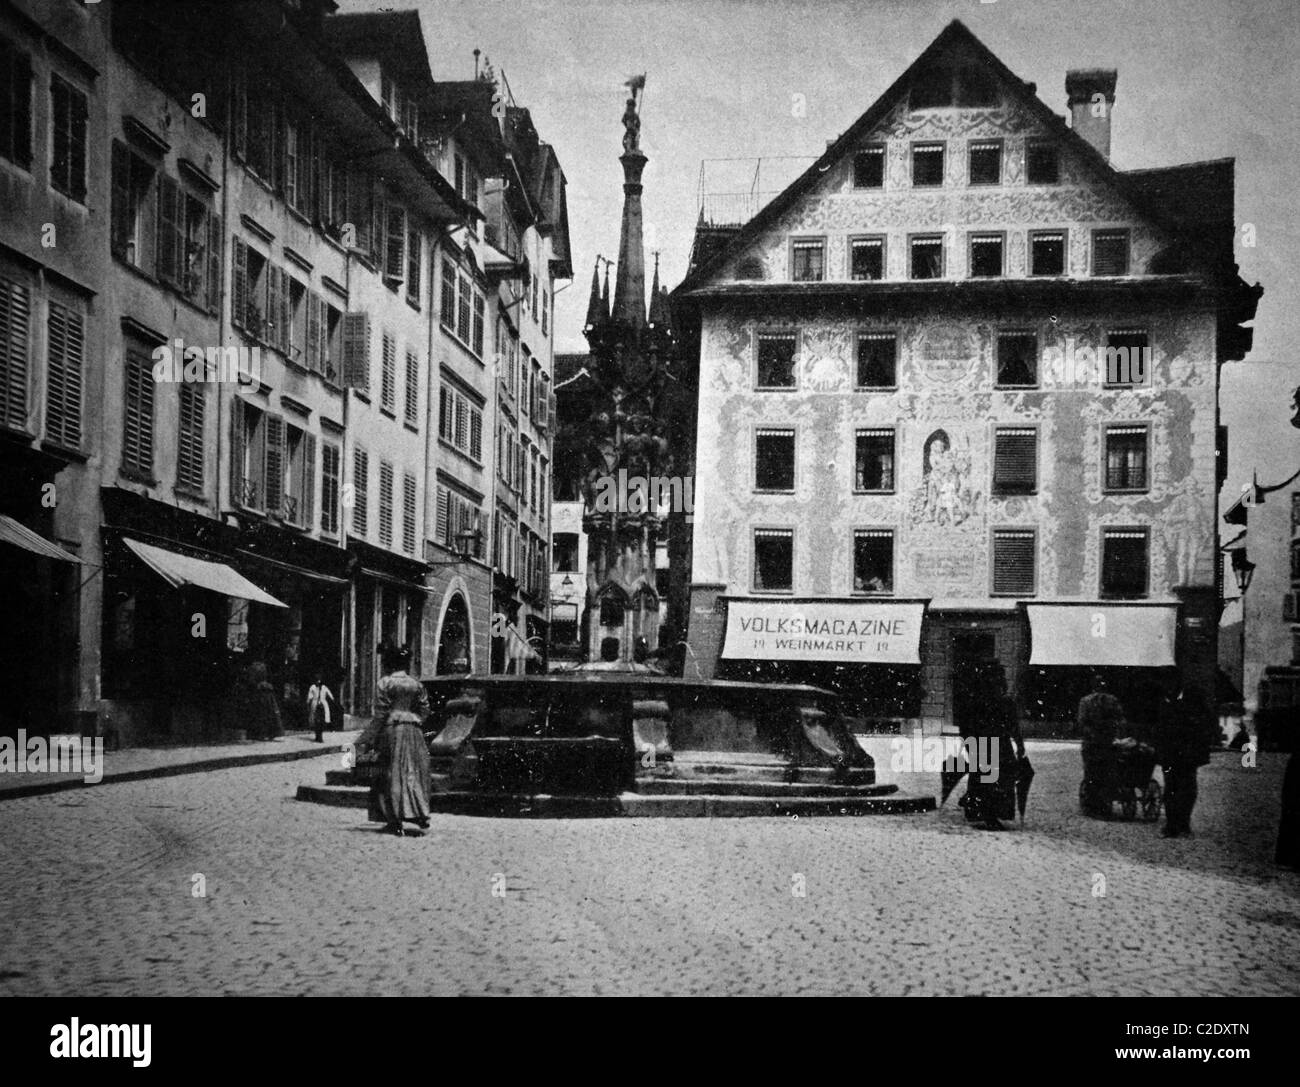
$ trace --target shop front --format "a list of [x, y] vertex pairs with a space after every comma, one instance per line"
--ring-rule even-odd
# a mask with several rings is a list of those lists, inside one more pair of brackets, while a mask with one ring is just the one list
[[926, 609], [926, 601], [797, 599], [781, 600], [726, 596], [719, 599], [725, 608], [725, 628], [715, 678], [756, 682], [807, 684], [827, 688], [843, 696], [846, 712], [868, 722], [891, 722], [919, 716], [921, 697], [921, 640]]
[[422, 657], [421, 629], [425, 607], [427, 564], [418, 560], [405, 558], [359, 540], [349, 539], [346, 549], [353, 559], [352, 604], [354, 647], [350, 689], [345, 692], [345, 703], [352, 713], [364, 716], [372, 715], [376, 685], [382, 674], [381, 653], [389, 647], [410, 649], [413, 669], [418, 671]]

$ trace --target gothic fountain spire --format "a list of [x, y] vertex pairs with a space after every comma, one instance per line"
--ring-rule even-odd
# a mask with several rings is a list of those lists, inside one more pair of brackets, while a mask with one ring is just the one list
[[638, 92], [644, 90], [645, 76], [637, 76], [627, 82], [631, 90], [622, 120], [624, 126], [623, 153], [620, 157], [624, 173], [624, 203], [612, 319], [631, 328], [643, 328], [646, 322], [641, 196], [643, 188], [641, 178], [648, 157], [639, 148], [640, 119], [637, 102]]

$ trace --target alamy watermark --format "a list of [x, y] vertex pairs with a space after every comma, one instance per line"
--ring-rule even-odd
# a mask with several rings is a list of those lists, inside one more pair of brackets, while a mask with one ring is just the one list
[[983, 783], [995, 783], [999, 776], [999, 737], [942, 735], [925, 737], [920, 729], [914, 729], [910, 738], [901, 737], [891, 740], [891, 772], [898, 773], [941, 772], [956, 773], [978, 772]]
[[1087, 344], [1078, 345], [1073, 336], [1068, 336], [1063, 348], [1055, 345], [1044, 348], [1041, 361], [1042, 380], [1044, 385], [1057, 388], [1095, 389], [1105, 387], [1140, 387], [1150, 385], [1152, 377], [1151, 349], [1145, 346], [1093, 348]]
[[621, 469], [615, 474], [605, 475], [596, 480], [593, 487], [592, 508], [597, 513], [657, 514], [684, 513], [686, 523], [693, 523], [694, 499], [694, 481], [692, 476], [631, 476], [626, 469]]
[[179, 337], [171, 343], [160, 345], [150, 354], [153, 360], [152, 375], [156, 383], [227, 383], [255, 386], [261, 384], [263, 371], [260, 346], [247, 347], [240, 345], [214, 346], [185, 345]]
[[104, 738], [73, 735], [36, 736], [28, 737], [25, 729], [19, 729], [16, 737], [0, 736], [0, 772], [82, 774], [85, 783], [94, 784], [102, 780], [104, 761]]

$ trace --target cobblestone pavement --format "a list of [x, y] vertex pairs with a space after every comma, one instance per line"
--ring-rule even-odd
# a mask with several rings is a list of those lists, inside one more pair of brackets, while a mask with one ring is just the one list
[[996, 835], [968, 829], [952, 801], [937, 813], [902, 817], [518, 821], [441, 816], [423, 839], [383, 837], [358, 811], [295, 802], [296, 785], [320, 780], [335, 758], [242, 768], [7, 801], [0, 813], [0, 994], [814, 993], [819, 994], [1300, 994], [1300, 876], [1271, 866], [1283, 756], [1263, 754], [1255, 771], [1224, 751], [1203, 772], [1193, 840], [1162, 841], [1154, 824], [1087, 821], [1077, 814], [1078, 746], [1041, 743], [1029, 748], [1038, 773], [1026, 828]]

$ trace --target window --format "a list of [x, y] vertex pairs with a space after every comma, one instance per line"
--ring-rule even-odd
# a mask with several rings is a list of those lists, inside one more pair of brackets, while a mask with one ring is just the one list
[[993, 493], [997, 495], [1024, 495], [1036, 493], [1037, 432], [1034, 428], [1014, 427], [998, 427], [995, 434]]
[[114, 142], [112, 146], [112, 203], [111, 248], [113, 255], [136, 267], [152, 272], [154, 267], [154, 239], [156, 224], [157, 198], [154, 190], [156, 174], [154, 168], [139, 156], [132, 153], [125, 144]]
[[84, 203], [86, 195], [86, 165], [88, 102], [86, 95], [56, 74], [51, 79], [52, 138], [51, 185], [57, 191], [80, 203]]
[[883, 188], [885, 149], [883, 145], [873, 145], [863, 149], [855, 154], [853, 162], [853, 187], [858, 188]]
[[283, 443], [283, 462], [282, 495], [280, 503], [280, 515], [291, 524], [304, 527], [310, 526], [314, 519], [314, 502], [316, 455], [316, 438], [298, 427], [286, 424], [282, 427]]
[[352, 530], [353, 534], [364, 539], [368, 529], [368, 451], [357, 445], [354, 449], [353, 468], [353, 489]]
[[283, 189], [286, 202], [298, 210], [303, 210], [306, 203], [304, 197], [306, 192], [304, 164], [301, 149], [306, 140], [300, 141], [300, 129], [298, 124], [293, 118], [285, 117], [279, 136], [283, 143]]
[[553, 537], [553, 555], [554, 563], [553, 568], [555, 572], [572, 573], [578, 571], [579, 542], [577, 533], [555, 533]]
[[1114, 330], [1107, 334], [1105, 353], [1105, 372], [1104, 381], [1106, 386], [1138, 386], [1147, 384], [1151, 374], [1151, 356], [1148, 333], [1140, 330]]
[[381, 460], [379, 468], [379, 514], [378, 537], [382, 547], [391, 547], [393, 542], [394, 486], [394, 467], [389, 461]]
[[914, 236], [910, 239], [911, 271], [911, 278], [917, 280], [942, 278], [944, 273], [943, 237], [939, 235]]
[[344, 315], [339, 309], [321, 300], [322, 311], [324, 315], [324, 325], [322, 329], [323, 343], [322, 373], [327, 382], [337, 385], [340, 380], [343, 357], [343, 341]]
[[888, 529], [871, 529], [867, 530], [855, 530], [853, 544], [853, 588], [855, 592], [880, 593], [893, 593], [894, 533]]
[[993, 534], [992, 559], [992, 594], [1003, 596], [1030, 596], [1036, 593], [1036, 532], [1031, 529], [994, 529]]
[[321, 462], [322, 487], [320, 528], [322, 532], [334, 536], [338, 535], [340, 527], [339, 511], [340, 503], [341, 471], [341, 449], [338, 445], [323, 442]]
[[263, 471], [266, 436], [264, 413], [236, 396], [232, 405], [232, 450], [231, 454], [232, 500], [238, 505], [252, 509], [263, 509]]
[[755, 433], [755, 490], [791, 492], [795, 489], [795, 433], [792, 429], [776, 428], [758, 428]]
[[971, 236], [969, 261], [971, 278], [1000, 277], [1003, 273], [1003, 258], [1004, 240], [1001, 234], [979, 234]]
[[203, 493], [205, 482], [204, 462], [205, 448], [205, 422], [206, 396], [204, 386], [199, 383], [187, 381], [179, 385], [179, 411], [177, 475], [177, 485], [199, 494]]
[[32, 117], [31, 102], [32, 70], [30, 57], [6, 40], [0, 38], [0, 81], [0, 156], [28, 171], [32, 168]]
[[914, 187], [942, 186], [944, 174], [944, 143], [936, 144], [912, 144], [912, 183]]
[[1108, 528], [1102, 530], [1101, 595], [1115, 597], [1141, 597], [1147, 594], [1149, 535], [1147, 528]]
[[850, 278], [856, 281], [874, 281], [883, 279], [885, 265], [884, 254], [884, 237], [870, 237], [852, 239], [850, 245]]
[[968, 146], [969, 170], [969, 184], [973, 186], [980, 185], [996, 185], [1000, 183], [1001, 176], [1002, 145], [1000, 141], [971, 141]]
[[477, 205], [479, 184], [478, 177], [473, 167], [462, 154], [456, 153], [454, 157], [454, 184], [457, 195], [468, 202]]
[[403, 476], [403, 486], [402, 501], [403, 505], [402, 522], [402, 548], [408, 555], [415, 555], [417, 539], [416, 523], [417, 485], [416, 477], [411, 472], [405, 472]]
[[544, 336], [548, 335], [548, 325], [552, 290], [549, 286], [543, 290], [541, 298], [542, 305], [541, 318], [541, 329]]
[[385, 245], [383, 275], [390, 285], [394, 285], [402, 280], [406, 267], [407, 218], [405, 209], [398, 204], [388, 204], [386, 211]]
[[267, 307], [271, 300], [269, 264], [265, 256], [250, 247], [236, 235], [232, 242], [232, 322], [256, 339], [261, 339], [269, 334]]
[[31, 339], [30, 335], [31, 293], [28, 286], [0, 275], [0, 425], [24, 431], [28, 428], [28, 392]]
[[1053, 142], [1039, 140], [1030, 140], [1027, 146], [1026, 157], [1026, 174], [1028, 184], [1057, 184], [1059, 180], [1059, 150]]
[[282, 287], [286, 290], [288, 311], [286, 329], [288, 340], [287, 358], [304, 367], [309, 367], [310, 361], [307, 348], [308, 330], [308, 321], [307, 304], [308, 290], [304, 284], [290, 276], [284, 275]]
[[408, 229], [407, 243], [406, 297], [409, 302], [418, 307], [420, 303], [420, 297], [422, 258], [421, 235], [417, 228]]
[[857, 351], [857, 370], [856, 383], [859, 388], [892, 388], [896, 386], [897, 335], [893, 332], [863, 333], [858, 336]]
[[393, 336], [385, 331], [382, 336], [381, 399], [381, 408], [388, 413], [396, 413], [396, 385], [397, 381], [396, 362], [396, 348]]
[[755, 591], [791, 591], [793, 587], [793, 529], [755, 529], [754, 534], [753, 586]]
[[138, 349], [128, 349], [124, 377], [125, 402], [123, 428], [122, 470], [151, 480], [153, 472], [154, 391], [150, 357]]
[[792, 242], [792, 273], [791, 277], [794, 282], [822, 281], [825, 277], [825, 239], [797, 239]]
[[451, 261], [444, 259], [442, 263], [441, 299], [442, 303], [441, 322], [444, 328], [477, 356], [482, 357], [485, 325], [485, 297], [466, 272], [458, 269]]
[[419, 417], [418, 409], [419, 405], [419, 393], [420, 379], [418, 354], [412, 349], [408, 348], [405, 357], [406, 364], [405, 371], [405, 422], [413, 427], [418, 427]]
[[1094, 230], [1092, 235], [1093, 251], [1092, 274], [1096, 276], [1123, 276], [1129, 274], [1130, 250], [1130, 235], [1128, 230]]
[[1036, 276], [1058, 276], [1064, 274], [1065, 266], [1065, 233], [1061, 231], [1032, 231], [1030, 235], [1031, 261], [1030, 274]]
[[893, 429], [889, 428], [858, 429], [855, 438], [855, 467], [854, 490], [859, 492], [890, 493], [894, 492], [895, 437]]
[[1148, 429], [1143, 425], [1126, 425], [1122, 426], [1108, 426], [1105, 431], [1105, 490], [1110, 491], [1144, 491], [1148, 488], [1147, 463]]
[[1037, 383], [1037, 337], [1034, 333], [1020, 332], [1000, 332], [997, 341], [997, 372], [996, 385], [1000, 387], [1035, 387]]
[[795, 334], [758, 334], [757, 339], [757, 387], [761, 389], [794, 388], [796, 384], [794, 364], [796, 338]]
[[470, 401], [467, 396], [443, 382], [439, 391], [439, 438], [479, 463], [482, 458], [482, 409], [478, 404]]
[[182, 286], [184, 259], [184, 195], [178, 183], [164, 175], [159, 177], [156, 275], [161, 281], [174, 287]]
[[82, 389], [85, 334], [83, 314], [52, 300], [48, 303], [47, 338], [46, 436], [50, 442], [74, 450], [80, 447], [82, 432]]

